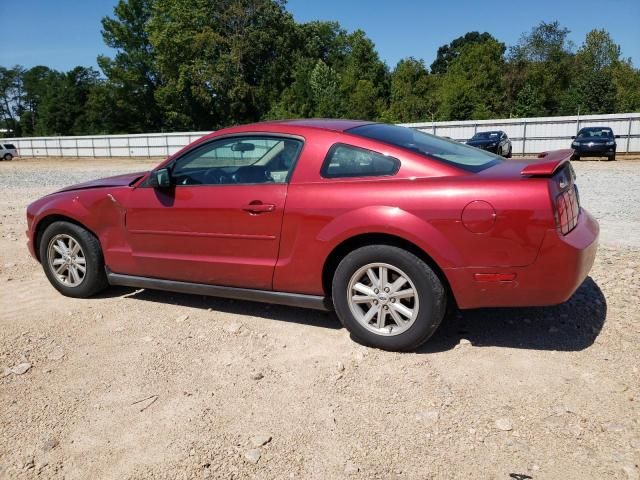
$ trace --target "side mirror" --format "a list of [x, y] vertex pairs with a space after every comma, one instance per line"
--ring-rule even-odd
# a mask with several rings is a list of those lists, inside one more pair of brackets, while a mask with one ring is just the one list
[[616, 135], [613, 137], [617, 138], [621, 138], [621, 136], [620, 135]]
[[575, 139], [577, 137], [575, 136], [571, 136], [571, 139]]
[[171, 174], [168, 168], [162, 168], [152, 172], [147, 182], [147, 186], [154, 188], [168, 188], [172, 186], [172, 181]]

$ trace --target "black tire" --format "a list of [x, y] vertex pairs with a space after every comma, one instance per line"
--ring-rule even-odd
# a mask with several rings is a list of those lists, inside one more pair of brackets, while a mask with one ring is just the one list
[[9, 153], [8, 153], [6, 154], [5, 154], [3, 158], [4, 158], [5, 161], [11, 161], [13, 159], [13, 155]]
[[[365, 345], [391, 351], [404, 351], [413, 350], [428, 340], [434, 333], [444, 318], [447, 306], [447, 294], [439, 278], [427, 264], [415, 255], [398, 247], [386, 245], [372, 245], [359, 248], [349, 253], [339, 264], [334, 275], [332, 285], [332, 294], [335, 310], [343, 326], [348, 329], [354, 340]], [[417, 316], [408, 329], [398, 334], [387, 336], [372, 332], [357, 320], [349, 307], [349, 282], [359, 269], [373, 263], [388, 264], [404, 272], [414, 285], [419, 297], [419, 306]]]
[[607, 156], [608, 161], [615, 161], [616, 159], [616, 154], [614, 153], [612, 154]]
[[[53, 287], [66, 296], [78, 298], [87, 298], [105, 289], [108, 285], [104, 264], [103, 256], [99, 240], [90, 232], [81, 226], [65, 221], [57, 221], [48, 226], [42, 235], [39, 246], [39, 257], [46, 275]], [[80, 246], [84, 255], [86, 272], [81, 282], [76, 286], [65, 285], [58, 279], [51, 266], [49, 260], [50, 243], [57, 235], [67, 235], [77, 242]]]
[[512, 158], [512, 148], [510, 145], [507, 155], [506, 154], [505, 158]]

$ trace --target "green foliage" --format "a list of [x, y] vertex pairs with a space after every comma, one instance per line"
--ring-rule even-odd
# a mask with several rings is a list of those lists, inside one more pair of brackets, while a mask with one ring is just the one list
[[457, 57], [451, 62], [447, 71], [442, 77], [438, 95], [440, 100], [439, 117], [448, 119], [461, 120], [472, 118], [481, 119], [497, 116], [501, 113], [504, 96], [504, 88], [502, 80], [502, 72], [504, 68], [504, 59], [505, 45], [493, 39], [480, 43], [467, 44], [461, 48]]
[[96, 106], [100, 103], [106, 110], [110, 122], [104, 126], [110, 131], [136, 133], [160, 130], [164, 125], [163, 118], [155, 97], [160, 81], [155, 53], [150, 41], [147, 26], [151, 18], [154, 0], [119, 0], [114, 9], [114, 18], [106, 17], [102, 19], [102, 35], [106, 45], [117, 50], [114, 58], [99, 55], [97, 62], [109, 82], [95, 94], [102, 100], [92, 97], [92, 104]]
[[391, 72], [380, 58], [374, 44], [361, 29], [350, 33], [335, 22], [319, 21], [296, 23], [282, 0], [118, 0], [112, 16], [102, 19], [102, 33], [105, 43], [116, 51], [112, 57], [97, 57], [102, 74], [90, 68], [77, 67], [68, 72], [58, 72], [45, 66], [0, 68], [0, 127], [11, 130], [11, 135], [38, 135], [143, 132], [163, 130], [206, 130], [266, 119], [317, 117], [350, 118], [399, 122], [536, 116], [640, 111], [640, 71], [627, 59], [621, 59], [620, 48], [605, 30], [589, 31], [578, 50], [568, 39], [569, 31], [557, 22], [540, 22], [509, 49], [489, 33], [470, 32], [440, 47], [429, 71], [422, 59], [402, 58]]
[[399, 61], [391, 75], [390, 96], [390, 104], [384, 115], [384, 120], [392, 122], [410, 122], [419, 119], [433, 119], [436, 112], [435, 77], [429, 75], [423, 61], [412, 58], [407, 58]]
[[495, 40], [495, 38], [487, 32], [481, 33], [476, 31], [472, 32], [469, 32], [462, 36], [455, 39], [450, 43], [439, 47], [435, 61], [431, 65], [431, 72], [435, 74], [443, 74], [447, 72], [451, 63], [459, 56], [462, 49], [467, 46], [486, 42], [490, 40]]

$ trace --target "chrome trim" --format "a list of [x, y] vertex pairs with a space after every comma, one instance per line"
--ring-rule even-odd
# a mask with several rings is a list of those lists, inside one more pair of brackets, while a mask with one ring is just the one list
[[332, 311], [331, 301], [325, 297], [320, 296], [272, 291], [259, 290], [177, 281], [129, 275], [114, 273], [106, 269], [109, 285], [139, 288], [144, 288], [189, 294], [193, 294], [251, 301], [284, 305], [326, 311]]

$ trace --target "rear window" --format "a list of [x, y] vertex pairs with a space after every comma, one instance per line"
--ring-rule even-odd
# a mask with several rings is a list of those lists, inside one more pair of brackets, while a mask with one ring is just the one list
[[12, 144], [4, 144], [5, 149], [15, 149], [16, 147]]
[[330, 149], [324, 161], [321, 171], [321, 175], [326, 178], [358, 177], [381, 176], [386, 176], [395, 174], [399, 170], [400, 162], [398, 159], [369, 150], [345, 144], [335, 144]]
[[429, 158], [433, 158], [471, 172], [478, 172], [503, 161], [495, 155], [466, 145], [412, 129], [388, 124], [368, 124], [347, 130], [348, 133], [372, 139], [421, 154]]

